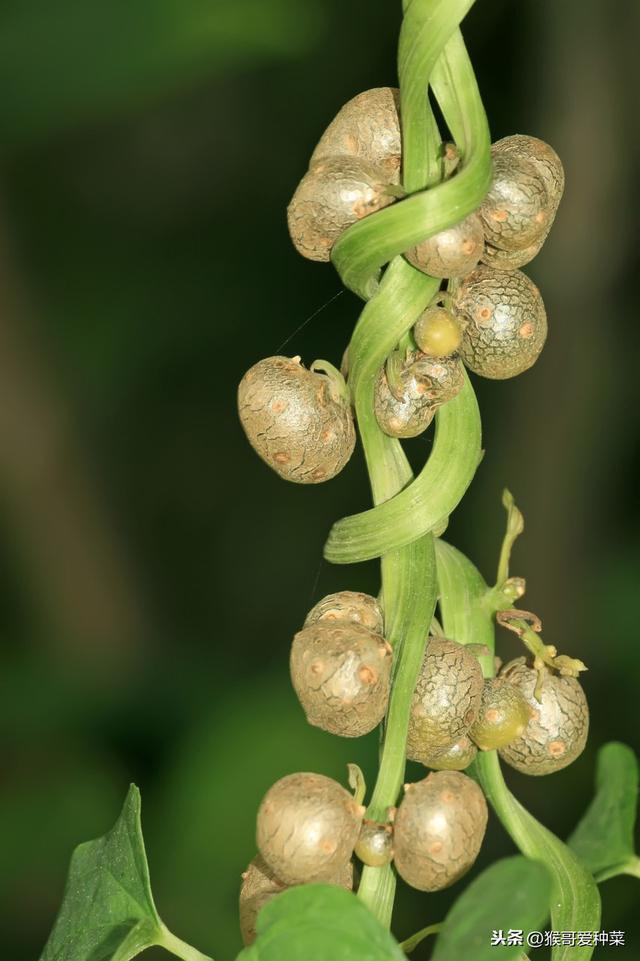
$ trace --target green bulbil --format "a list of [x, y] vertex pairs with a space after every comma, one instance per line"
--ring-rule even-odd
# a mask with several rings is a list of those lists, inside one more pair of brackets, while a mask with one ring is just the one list
[[526, 699], [517, 687], [509, 684], [505, 679], [492, 678], [485, 681], [478, 715], [469, 732], [470, 737], [481, 750], [491, 750], [504, 747], [523, 733], [530, 718], [530, 709]]

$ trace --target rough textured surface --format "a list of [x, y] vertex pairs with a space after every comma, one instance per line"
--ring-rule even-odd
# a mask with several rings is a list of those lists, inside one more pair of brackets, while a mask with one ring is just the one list
[[564, 173], [561, 161], [555, 151], [546, 143], [534, 137], [523, 135], [514, 135], [502, 139], [493, 145], [494, 152], [512, 156], [530, 163], [544, 182], [548, 198], [548, 210], [547, 225], [543, 233], [535, 242], [520, 250], [509, 251], [499, 249], [487, 243], [482, 261], [497, 269], [511, 271], [523, 266], [534, 258], [540, 251], [552, 226], [564, 189]]
[[412, 701], [407, 744], [407, 757], [427, 765], [429, 759], [446, 750], [467, 733], [477, 715], [483, 688], [483, 676], [478, 660], [461, 645], [445, 638], [435, 637], [429, 641]]
[[388, 702], [392, 661], [391, 649], [383, 637], [354, 622], [318, 621], [306, 627], [295, 635], [290, 653], [290, 667], [293, 686], [310, 724], [336, 735], [348, 737], [362, 736], [375, 728], [383, 719]]
[[[239, 912], [241, 936], [245, 945], [252, 944], [256, 937], [256, 920], [260, 911], [268, 901], [291, 886], [286, 884], [276, 877], [261, 856], [257, 855], [250, 863], [242, 876], [242, 883], [239, 898]], [[327, 883], [342, 887], [351, 891], [353, 887], [353, 864], [348, 862], [335, 879], [330, 879]]]
[[377, 600], [367, 593], [348, 591], [341, 591], [325, 596], [308, 612], [304, 626], [306, 627], [319, 621], [348, 622], [356, 623], [377, 634], [383, 634], [383, 615]]
[[272, 872], [286, 884], [290, 885], [316, 881], [327, 881], [339, 875], [351, 858], [360, 830], [364, 810], [340, 784], [328, 777], [313, 773], [297, 773], [283, 777], [270, 788], [260, 806], [257, 818], [257, 848]]
[[582, 753], [587, 739], [589, 723], [589, 713], [586, 698], [578, 679], [559, 675], [545, 669], [539, 701], [533, 695], [539, 675], [522, 657], [510, 662], [500, 671], [500, 676], [519, 689], [526, 699], [532, 711], [532, 716], [522, 735], [500, 750], [500, 755], [509, 765], [526, 774], [543, 775], [555, 772], [569, 765]]
[[469, 732], [471, 738], [481, 750], [491, 750], [504, 747], [523, 733], [530, 719], [530, 708], [524, 694], [515, 686], [500, 678], [485, 679], [479, 713]]
[[350, 100], [342, 107], [321, 138], [311, 157], [310, 168], [331, 157], [345, 156], [357, 157], [383, 170], [387, 183], [400, 183], [401, 153], [401, 136], [399, 116], [399, 90], [388, 87], [380, 87], [365, 91]]
[[472, 213], [459, 223], [429, 238], [406, 252], [405, 257], [414, 266], [432, 277], [441, 278], [462, 277], [471, 271], [479, 262], [483, 253], [485, 236], [482, 221], [478, 213]]
[[380, 428], [390, 436], [406, 438], [417, 436], [429, 426], [438, 407], [455, 397], [464, 384], [463, 372], [457, 356], [439, 358], [429, 357], [419, 352], [413, 352], [397, 375], [397, 384], [391, 387], [385, 368], [380, 371], [374, 392], [374, 410]]
[[355, 854], [364, 864], [374, 867], [380, 867], [390, 862], [393, 856], [393, 831], [391, 825], [366, 819], [363, 823], [355, 850]]
[[460, 354], [466, 366], [479, 375], [494, 379], [503, 379], [521, 374], [535, 363], [545, 343], [547, 332], [546, 310], [538, 289], [528, 277], [519, 271], [509, 273], [481, 265], [464, 279], [455, 294], [455, 308], [466, 320]]
[[329, 261], [331, 249], [338, 238], [350, 225], [370, 214], [390, 204], [395, 198], [386, 192], [385, 176], [383, 171], [362, 160], [349, 157], [325, 159], [313, 167], [301, 180], [287, 209], [289, 233], [298, 252], [307, 258], [318, 261]]
[[425, 758], [422, 762], [425, 766], [435, 770], [465, 770], [477, 755], [477, 747], [466, 734], [452, 745], [444, 750], [437, 753], [433, 756]]
[[537, 138], [527, 135], [511, 135], [496, 142], [492, 148], [492, 154], [513, 157], [531, 164], [544, 182], [552, 213], [552, 220], [556, 212], [563, 194], [565, 181], [562, 163], [558, 155], [549, 144]]
[[441, 306], [431, 306], [426, 309], [415, 324], [413, 330], [414, 339], [420, 351], [429, 356], [436, 358], [449, 357], [457, 352], [461, 344], [462, 336], [460, 325], [451, 311]]
[[355, 445], [355, 429], [351, 409], [346, 400], [338, 396], [329, 378], [325, 375], [308, 370], [301, 365], [299, 359], [277, 356], [261, 360], [245, 374], [239, 386], [238, 401], [240, 420], [251, 445], [265, 462], [283, 478], [298, 483], [316, 483], [333, 478], [347, 464]]
[[482, 258], [482, 262], [497, 270], [508, 271], [514, 271], [528, 263], [537, 256], [545, 242], [548, 232], [545, 232], [538, 240], [521, 250], [505, 250], [495, 247], [488, 243], [486, 244]]
[[509, 250], [524, 248], [535, 242], [548, 228], [551, 215], [551, 205], [544, 181], [532, 164], [515, 154], [496, 151], [495, 145], [492, 149], [493, 173], [492, 183], [480, 209], [486, 240], [494, 246]]
[[468, 871], [478, 855], [486, 828], [488, 813], [483, 793], [477, 784], [465, 775], [455, 771], [443, 771], [430, 774], [424, 780], [408, 786], [394, 820], [394, 855], [396, 868], [401, 877], [411, 886], [423, 891], [434, 891], [448, 887]]

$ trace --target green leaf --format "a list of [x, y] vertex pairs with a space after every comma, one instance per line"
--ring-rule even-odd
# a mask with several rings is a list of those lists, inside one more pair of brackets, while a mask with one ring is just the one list
[[308, 884], [287, 890], [268, 903], [258, 916], [257, 927], [258, 936], [254, 944], [241, 952], [236, 961], [354, 961], [405, 961], [404, 954], [391, 935], [354, 894], [337, 887], [315, 884]]
[[624, 873], [640, 876], [640, 861], [635, 853], [634, 832], [637, 809], [639, 772], [637, 759], [633, 749], [621, 743], [611, 742], [599, 750], [597, 763], [595, 796], [567, 843], [599, 881]]
[[161, 921], [154, 904], [140, 820], [141, 800], [138, 788], [131, 784], [120, 815], [111, 830], [102, 837], [79, 845], [72, 855], [63, 904], [39, 961], [129, 961], [152, 945], [161, 945], [186, 961], [211, 961], [194, 948], [172, 935]]
[[104, 837], [78, 845], [72, 857], [62, 906], [40, 961], [127, 961], [147, 947], [157, 943], [161, 936], [161, 923], [153, 901], [140, 820], [141, 799], [138, 787], [131, 785], [119, 817], [112, 829]]
[[456, 901], [446, 917], [434, 950], [432, 961], [459, 961], [463, 958], [471, 958], [475, 961], [507, 961], [522, 955], [522, 946], [510, 945], [497, 947], [491, 945], [491, 931], [500, 929], [507, 933], [509, 929], [523, 930], [525, 939], [528, 932], [539, 929], [547, 917], [551, 883], [549, 874], [544, 864], [516, 855], [496, 862], [475, 878]]
[[[474, 765], [484, 791], [505, 828], [523, 854], [545, 864], [552, 877], [550, 911], [553, 931], [598, 931], [600, 927], [601, 905], [597, 886], [592, 876], [569, 848], [530, 814], [509, 791], [503, 779], [496, 751], [479, 752]], [[587, 961], [593, 954], [593, 946], [560, 946], [552, 948], [552, 961]]]

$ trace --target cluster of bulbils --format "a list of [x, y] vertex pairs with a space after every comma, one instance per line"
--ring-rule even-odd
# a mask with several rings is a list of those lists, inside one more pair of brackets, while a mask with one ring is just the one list
[[[463, 773], [479, 750], [497, 750], [504, 761], [523, 773], [545, 775], [569, 765], [583, 750], [588, 732], [588, 707], [580, 682], [546, 667], [535, 669], [521, 656], [502, 668], [496, 678], [484, 679], [475, 649], [440, 636], [430, 636], [412, 700], [406, 756], [433, 770], [425, 779], [406, 786], [403, 801], [384, 824], [364, 819], [365, 809], [336, 781], [314, 773], [296, 773], [283, 778], [268, 791], [257, 814], [257, 843], [259, 854], [245, 873], [240, 898], [241, 929], [247, 943], [255, 936], [255, 919], [264, 902], [289, 886], [318, 881], [350, 887], [353, 880], [352, 853], [368, 866], [380, 866], [394, 860], [397, 871], [408, 884], [425, 892], [450, 886], [470, 868], [479, 852], [487, 822], [487, 805], [478, 784]], [[290, 655], [291, 681], [309, 723], [337, 736], [359, 737], [379, 726], [388, 708], [393, 650], [383, 636], [383, 614], [375, 597], [345, 590], [325, 597], [309, 612], [302, 629], [294, 637]]]
[[[487, 807], [481, 788], [463, 772], [479, 750], [497, 750], [507, 763], [526, 774], [542, 775], [564, 768], [583, 751], [588, 727], [588, 707], [578, 680], [520, 658], [503, 667], [496, 678], [484, 679], [475, 649], [438, 635], [430, 637], [412, 700], [406, 756], [432, 770], [425, 779], [406, 786], [402, 800], [382, 824], [364, 818], [365, 808], [338, 782], [317, 773], [295, 773], [280, 779], [265, 795], [257, 815], [257, 855], [244, 874], [240, 898], [241, 931], [247, 944], [255, 937], [255, 920], [264, 903], [287, 887], [316, 881], [353, 887], [353, 853], [366, 865], [381, 866], [393, 860], [400, 876], [417, 890], [434, 891], [452, 884], [469, 869], [478, 854], [487, 823]], [[492, 146], [493, 182], [480, 208], [457, 224], [404, 253], [414, 267], [449, 283], [413, 326], [413, 348], [392, 353], [377, 379], [374, 410], [381, 430], [394, 437], [412, 437], [426, 429], [439, 406], [456, 396], [464, 382], [463, 365], [490, 379], [511, 377], [529, 368], [540, 354], [546, 335], [545, 309], [535, 285], [518, 269], [536, 255], [550, 230], [563, 189], [562, 165], [552, 148], [532, 137], [513, 136]], [[326, 262], [337, 239], [354, 222], [398, 199], [401, 170], [401, 139], [397, 90], [382, 87], [363, 93], [346, 104], [323, 135], [289, 207], [289, 229], [296, 248], [306, 257]], [[383, 615], [375, 597], [345, 591], [326, 597], [311, 610], [292, 643], [290, 663], [293, 686], [310, 724], [341, 737], [358, 737], [373, 731], [385, 717], [390, 693], [393, 651], [383, 635]], [[317, 483], [334, 477], [348, 461], [356, 441], [349, 391], [342, 374], [324, 360], [305, 368], [298, 358], [278, 356], [261, 360], [244, 375], [239, 388], [239, 416], [252, 447], [280, 476], [297, 483]], [[448, 147], [442, 156], [445, 176], [455, 176], [456, 148]]]
[[[564, 189], [562, 162], [551, 147], [534, 137], [517, 135], [498, 140], [492, 147], [493, 183], [479, 208], [458, 223], [406, 251], [404, 257], [419, 270], [448, 282], [412, 328], [413, 348], [394, 351], [379, 373], [375, 390], [375, 414], [381, 429], [391, 437], [412, 438], [427, 429], [437, 409], [455, 397], [464, 384], [463, 365], [475, 373], [495, 380], [512, 377], [532, 367], [543, 347], [548, 329], [545, 310], [538, 288], [518, 269], [537, 255], [550, 230]], [[398, 90], [377, 87], [355, 97], [342, 108], [322, 136], [288, 208], [289, 231], [296, 249], [307, 258], [326, 262], [336, 241], [351, 224], [399, 199], [402, 156]], [[308, 371], [297, 358], [271, 357], [258, 362], [243, 378], [239, 392], [240, 417], [250, 442], [263, 459], [284, 478], [301, 483], [317, 483], [334, 477], [349, 459], [354, 447], [355, 435], [348, 391], [340, 373], [319, 361]], [[458, 160], [455, 146], [447, 145], [442, 158], [444, 176], [455, 177]]]

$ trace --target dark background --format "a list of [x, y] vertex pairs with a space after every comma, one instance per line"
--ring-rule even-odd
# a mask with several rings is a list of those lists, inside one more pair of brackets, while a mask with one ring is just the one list
[[[341, 287], [333, 268], [301, 260], [288, 241], [284, 211], [316, 140], [342, 103], [366, 87], [393, 84], [400, 3], [378, 0], [18, 0], [0, 3], [0, 120], [3, 186], [0, 274], [0, 740], [0, 924], [4, 957], [19, 961], [37, 958], [57, 910], [72, 847], [111, 826], [131, 779], [142, 787], [145, 832], [158, 907], [170, 928], [222, 961], [238, 951], [236, 900], [240, 872], [253, 854], [254, 812], [265, 789], [284, 772], [313, 769], [344, 779], [346, 761], [357, 760], [374, 779], [376, 740], [343, 741], [307, 727], [288, 683], [288, 645], [311, 603], [334, 588], [378, 590], [375, 564], [344, 570], [320, 563], [323, 540], [334, 519], [369, 505], [365, 471], [359, 454], [333, 483], [307, 488], [284, 484], [249, 450], [236, 419], [235, 388], [246, 367], [270, 353]], [[567, 189], [552, 236], [528, 271], [542, 289], [551, 322], [547, 348], [534, 370], [512, 382], [476, 382], [483, 412], [486, 457], [447, 535], [492, 577], [502, 530], [501, 489], [508, 484], [525, 513], [528, 528], [515, 551], [513, 571], [528, 579], [526, 605], [542, 615], [547, 641], [586, 661], [593, 730], [587, 751], [570, 769], [543, 780], [508, 774], [514, 790], [560, 837], [569, 833], [591, 796], [596, 749], [614, 737], [638, 746], [638, 512], [637, 239], [639, 5], [601, 0], [480, 0], [464, 28], [496, 139], [514, 131], [539, 135], [557, 149], [566, 165]], [[344, 292], [288, 343], [285, 352], [339, 361], [361, 305]], [[604, 929], [626, 928], [629, 945], [596, 955], [640, 959], [637, 880], [617, 879], [604, 884]], [[429, 898], [400, 885], [394, 929], [400, 938], [440, 918], [463, 885]], [[513, 849], [493, 819], [479, 865]], [[508, 658], [518, 645], [502, 631], [498, 649]], [[429, 440], [413, 445], [424, 460]]]

